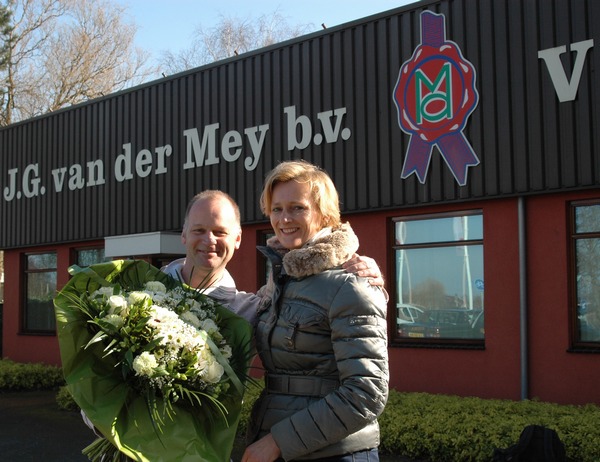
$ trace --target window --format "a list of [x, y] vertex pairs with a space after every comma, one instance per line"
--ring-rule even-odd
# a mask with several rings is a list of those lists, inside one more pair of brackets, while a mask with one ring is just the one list
[[571, 206], [572, 218], [572, 253], [574, 261], [572, 267], [572, 278], [575, 295], [575, 301], [572, 305], [571, 314], [572, 336], [572, 343], [575, 348], [600, 349], [600, 203], [578, 203]]
[[483, 346], [484, 334], [483, 223], [483, 218], [480, 210], [459, 215], [444, 215], [397, 218], [393, 220], [393, 251], [395, 260], [394, 295], [396, 311], [392, 319], [395, 324], [391, 339], [398, 344], [440, 344], [474, 346]]
[[25, 269], [25, 306], [23, 324], [23, 331], [31, 333], [55, 333], [55, 318], [53, 301], [57, 288], [57, 256], [56, 252], [47, 252], [49, 253], [31, 254], [25, 256], [26, 260]]
[[87, 249], [82, 249], [76, 250], [77, 257], [76, 258], [77, 265], [81, 267], [86, 267], [97, 263], [101, 263], [106, 261], [110, 261], [110, 258], [105, 257], [105, 252], [104, 248], [91, 248]]

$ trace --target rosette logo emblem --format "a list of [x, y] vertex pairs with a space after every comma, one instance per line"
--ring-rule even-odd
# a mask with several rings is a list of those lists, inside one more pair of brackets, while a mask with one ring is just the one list
[[415, 50], [412, 57], [402, 65], [394, 93], [394, 100], [398, 110], [400, 128], [411, 136], [401, 176], [403, 179], [415, 173], [421, 183], [425, 182], [432, 154], [433, 146], [437, 146], [442, 156], [459, 185], [466, 185], [468, 167], [479, 165], [479, 159], [462, 132], [470, 115], [478, 104], [478, 94], [475, 87], [476, 74], [473, 65], [464, 59], [458, 46], [453, 42], [445, 40], [445, 17], [426, 10], [421, 14], [421, 44]]

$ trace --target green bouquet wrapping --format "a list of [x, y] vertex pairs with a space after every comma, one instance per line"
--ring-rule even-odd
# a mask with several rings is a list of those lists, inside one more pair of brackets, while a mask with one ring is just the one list
[[69, 270], [74, 276], [55, 298], [57, 329], [63, 370], [68, 388], [75, 401], [104, 438], [99, 439], [83, 451], [92, 460], [121, 460], [128, 458], [138, 461], [196, 461], [220, 462], [229, 461], [237, 430], [249, 364], [252, 356], [252, 329], [249, 323], [198, 291], [184, 285], [142, 260], [120, 260], [90, 266], [84, 269], [73, 267]]

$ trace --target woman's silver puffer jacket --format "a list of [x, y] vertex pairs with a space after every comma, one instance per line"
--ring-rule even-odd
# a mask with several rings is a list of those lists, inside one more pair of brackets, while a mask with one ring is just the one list
[[269, 246], [259, 249], [270, 258], [273, 266], [272, 296], [261, 309], [255, 334], [257, 349], [266, 371], [266, 388], [254, 408], [251, 421], [255, 427], [250, 429], [251, 441], [271, 432], [286, 461], [300, 459], [316, 459], [374, 448], [379, 445], [379, 428], [377, 420], [387, 402], [389, 377], [387, 349], [386, 300], [382, 290], [369, 285], [367, 280], [345, 272], [339, 265], [350, 258], [358, 247], [358, 240], [347, 223], [325, 235], [319, 233], [316, 240], [299, 249], [286, 252], [283, 258], [273, 247], [277, 241], [269, 240]]

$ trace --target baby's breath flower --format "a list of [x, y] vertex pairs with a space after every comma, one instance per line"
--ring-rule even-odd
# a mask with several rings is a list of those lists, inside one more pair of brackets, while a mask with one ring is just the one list
[[168, 297], [167, 294], [159, 293], [150, 293], [153, 301], [156, 304], [163, 306], [171, 306], [171, 302]]

